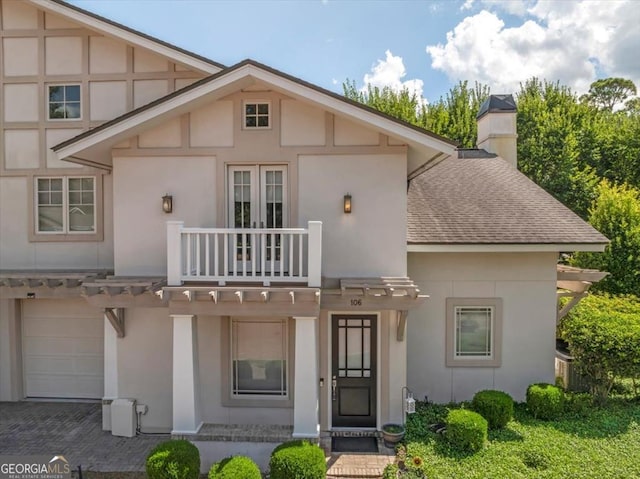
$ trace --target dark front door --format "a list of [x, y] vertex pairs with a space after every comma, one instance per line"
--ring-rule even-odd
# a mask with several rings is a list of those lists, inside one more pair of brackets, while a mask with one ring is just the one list
[[377, 355], [376, 324], [377, 319], [375, 315], [332, 315], [332, 427], [376, 427], [376, 359]]

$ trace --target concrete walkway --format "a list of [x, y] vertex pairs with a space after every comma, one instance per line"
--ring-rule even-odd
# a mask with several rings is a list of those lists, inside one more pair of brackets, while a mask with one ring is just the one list
[[102, 431], [101, 405], [97, 403], [14, 402], [0, 402], [0, 452], [7, 455], [25, 454], [34, 455], [63, 455], [72, 467], [82, 466], [83, 471], [121, 472], [132, 471], [144, 471], [146, 456], [156, 444], [169, 438], [169, 436], [140, 436], [132, 438], [113, 437], [110, 432]]
[[[156, 444], [169, 439], [169, 435], [147, 436], [139, 436], [132, 438], [113, 437], [110, 432], [102, 431], [101, 405], [97, 403], [41, 402], [0, 402], [0, 453], [4, 455], [64, 455], [74, 470], [81, 464], [83, 471], [124, 472], [144, 471], [146, 457]], [[327, 478], [333, 479], [344, 478], [381, 478], [385, 466], [394, 460], [393, 451], [380, 447], [381, 453], [332, 453], [327, 461]], [[230, 444], [211, 441], [210, 446]]]

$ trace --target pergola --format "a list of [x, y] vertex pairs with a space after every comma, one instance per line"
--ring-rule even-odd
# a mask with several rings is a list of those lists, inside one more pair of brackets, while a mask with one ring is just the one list
[[[609, 273], [593, 269], [588, 269], [580, 268], [559, 264], [557, 267], [557, 289], [558, 304], [557, 323], [566, 316], [572, 308], [578, 304], [581, 299], [587, 296], [589, 288], [594, 284], [606, 277]], [[563, 306], [560, 305], [560, 298], [567, 297], [572, 298]]]

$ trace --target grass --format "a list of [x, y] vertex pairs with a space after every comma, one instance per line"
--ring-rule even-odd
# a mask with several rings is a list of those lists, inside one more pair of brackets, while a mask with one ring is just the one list
[[542, 478], [549, 479], [640, 478], [640, 401], [618, 398], [609, 401], [605, 408], [582, 408], [566, 414], [557, 421], [543, 421], [534, 419], [523, 404], [516, 405], [514, 419], [502, 430], [489, 432], [489, 442], [483, 450], [473, 455], [462, 454], [449, 448], [440, 435], [431, 431], [427, 426], [441, 421], [446, 410], [443, 406], [421, 404], [418, 413], [410, 417], [407, 423], [406, 463], [411, 463], [416, 456], [422, 459], [420, 468], [424, 477], [431, 478], [481, 479]]

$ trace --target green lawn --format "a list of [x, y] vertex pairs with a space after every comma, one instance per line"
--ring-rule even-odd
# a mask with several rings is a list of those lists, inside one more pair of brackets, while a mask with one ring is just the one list
[[[640, 401], [613, 399], [604, 409], [589, 408], [581, 414], [567, 414], [563, 419], [549, 422], [534, 419], [526, 410], [526, 405], [516, 405], [515, 418], [504, 430], [489, 433], [489, 441], [485, 449], [473, 455], [466, 455], [450, 450], [441, 435], [431, 432], [427, 426], [443, 417], [443, 406], [423, 405], [419, 413], [409, 417], [407, 424], [407, 450], [404, 462], [423, 473], [403, 476], [412, 477], [467, 479], [554, 478], [562, 479], [577, 478], [591, 479], [614, 478], [640, 478]], [[417, 468], [414, 461], [421, 464]]]

